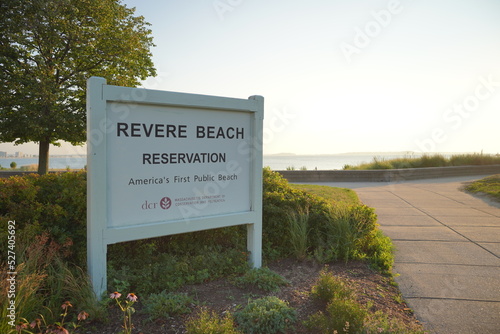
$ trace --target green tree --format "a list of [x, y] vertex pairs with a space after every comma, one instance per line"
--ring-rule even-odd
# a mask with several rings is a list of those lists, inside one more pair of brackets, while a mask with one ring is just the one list
[[58, 145], [60, 140], [81, 145], [86, 139], [86, 119], [85, 98], [86, 80], [92, 76], [106, 77], [108, 84], [136, 87], [140, 81], [156, 74], [149, 49], [154, 46], [149, 25], [142, 16], [134, 16], [135, 8], [128, 8], [117, 0], [0, 0], [0, 142], [12, 142], [19, 144], [30, 142], [39, 142], [39, 173], [44, 174], [48, 171], [49, 144]]
[[17, 167], [17, 163], [15, 162], [11, 162], [10, 165], [11, 168], [14, 169]]

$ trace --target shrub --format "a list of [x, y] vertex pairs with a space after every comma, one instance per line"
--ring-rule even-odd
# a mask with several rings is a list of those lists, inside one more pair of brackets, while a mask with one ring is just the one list
[[[271, 171], [269, 168], [265, 168], [263, 172], [263, 249], [273, 249], [275, 257], [282, 258], [291, 255], [292, 243], [290, 238], [284, 238], [282, 234], [289, 229], [289, 216], [290, 212], [305, 212], [307, 209], [309, 213], [309, 225], [319, 225], [326, 220], [329, 210], [329, 204], [326, 200], [299, 189], [294, 189], [290, 187], [287, 180], [282, 177], [279, 173]], [[263, 254], [269, 258], [269, 253]]]
[[[383, 271], [391, 271], [393, 260], [391, 241], [378, 230], [377, 217], [373, 209], [365, 205], [329, 202], [325, 199], [298, 189], [291, 188], [287, 181], [278, 173], [265, 168], [264, 172], [263, 225], [263, 245], [265, 251], [274, 250], [273, 255], [277, 257], [285, 257], [293, 254], [297, 256], [306, 252], [314, 255], [317, 260], [324, 263], [335, 260], [368, 259], [375, 262], [375, 267]], [[283, 234], [287, 229], [291, 237], [283, 239]], [[304, 246], [304, 235], [307, 235], [307, 242]], [[290, 223], [290, 215], [295, 216]], [[293, 220], [297, 221], [296, 225]]]
[[367, 252], [369, 255], [370, 262], [373, 268], [381, 272], [381, 273], [390, 274], [394, 261], [394, 246], [391, 239], [383, 234], [381, 230], [376, 230], [375, 234], [369, 241], [367, 245]]
[[363, 328], [364, 321], [368, 313], [364, 308], [355, 301], [348, 299], [333, 299], [327, 306], [326, 311], [313, 314], [305, 323], [305, 326], [316, 332], [328, 334], [336, 332], [341, 333], [360, 333]]
[[186, 284], [202, 283], [208, 280], [233, 274], [241, 274], [248, 270], [247, 254], [238, 249], [230, 248], [224, 248], [218, 245], [202, 246], [190, 253], [178, 254], [174, 251], [168, 253], [157, 250], [162, 247], [157, 243], [168, 242], [169, 238], [158, 238], [150, 240], [112, 245], [108, 252], [108, 280], [109, 290], [116, 290], [112, 283], [115, 279], [120, 282], [126, 281], [132, 290], [145, 294], [149, 294], [164, 290], [171, 292]]
[[354, 291], [348, 287], [346, 285], [343, 280], [326, 271], [320, 273], [318, 281], [312, 288], [311, 292], [312, 296], [324, 302], [329, 302], [334, 299], [350, 299], [354, 297]]
[[370, 245], [374, 244], [373, 239], [377, 236], [378, 226], [376, 222], [377, 218], [373, 209], [364, 205], [354, 205], [352, 206], [336, 206], [330, 208], [327, 219], [320, 224], [315, 225], [311, 227], [311, 243], [314, 247], [317, 260], [321, 262], [326, 262], [334, 260], [343, 260], [371, 258], [376, 250]]
[[40, 176], [36, 174], [30, 174], [22, 177], [18, 176], [0, 180], [0, 215], [9, 220], [15, 220], [19, 231], [30, 225], [38, 230], [38, 235], [46, 231], [50, 238], [61, 244], [71, 243], [73, 245], [69, 248], [68, 259], [76, 263], [82, 264], [86, 263], [86, 173], [76, 173], [50, 174]]
[[188, 334], [238, 334], [240, 333], [236, 328], [231, 314], [228, 311], [223, 318], [220, 318], [219, 315], [212, 311], [208, 311], [207, 309], [203, 309], [200, 313], [198, 317], [192, 318], [186, 322], [186, 329]]
[[280, 287], [288, 284], [288, 281], [278, 274], [265, 267], [260, 268], [256, 268], [252, 269], [247, 272], [242, 276], [234, 279], [234, 283], [238, 286], [254, 286], [260, 289], [268, 292], [275, 291], [279, 290]]
[[251, 301], [242, 311], [236, 313], [235, 317], [240, 329], [244, 332], [250, 334], [254, 333], [263, 334], [280, 332], [284, 333], [287, 329], [291, 328], [296, 320], [296, 312], [293, 308], [289, 307], [287, 303], [273, 296], [269, 296]]
[[168, 318], [174, 315], [182, 314], [186, 314], [191, 312], [190, 306], [194, 304], [194, 299], [190, 297], [185, 293], [175, 293], [163, 291], [162, 292], [150, 294], [145, 300], [144, 305], [145, 305], [144, 312], [149, 314], [149, 320], [153, 320], [161, 318]]

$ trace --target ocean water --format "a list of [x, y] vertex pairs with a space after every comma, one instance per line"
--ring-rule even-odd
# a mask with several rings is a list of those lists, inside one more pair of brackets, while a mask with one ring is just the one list
[[[86, 166], [87, 162], [86, 156], [65, 156], [61, 157], [55, 156], [51, 156], [49, 159], [49, 169], [66, 169], [68, 166], [72, 169], [82, 169]], [[38, 163], [38, 158], [0, 158], [0, 165], [4, 168], [10, 168], [11, 162], [16, 162], [18, 168], [22, 166], [37, 165]]]
[[407, 157], [417, 157], [421, 155], [414, 153], [409, 154], [403, 153], [399, 154], [389, 153], [364, 153], [362, 154], [346, 154], [324, 155], [279, 155], [263, 156], [264, 166], [268, 166], [273, 170], [280, 170], [293, 169], [298, 170], [302, 169], [313, 170], [341, 170], [346, 165], [358, 165], [364, 163], [372, 162], [374, 158], [387, 160], [391, 159]]
[[[263, 165], [269, 167], [273, 170], [285, 170], [288, 168], [292, 168], [296, 170], [302, 169], [313, 170], [336, 170], [343, 169], [344, 165], [356, 165], [367, 162], [371, 162], [375, 156], [380, 159], [389, 159], [407, 157], [418, 157], [422, 154], [414, 153], [360, 153], [358, 154], [345, 154], [323, 155], [264, 155], [263, 160]], [[69, 166], [72, 169], [81, 169], [85, 167], [87, 163], [86, 156], [51, 156], [49, 162], [49, 169], [65, 169]], [[16, 162], [18, 167], [35, 164], [38, 164], [38, 158], [0, 158], [0, 167], [9, 168], [11, 162]]]

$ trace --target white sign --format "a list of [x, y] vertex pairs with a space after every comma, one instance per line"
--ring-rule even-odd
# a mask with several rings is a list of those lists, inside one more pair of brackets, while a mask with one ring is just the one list
[[212, 111], [188, 108], [153, 106], [146, 105], [138, 108], [124, 120], [120, 120], [120, 115], [112, 112], [113, 107], [109, 104], [107, 114], [111, 127], [115, 129], [107, 137], [108, 162], [107, 166], [108, 180], [108, 227], [128, 226], [167, 220], [185, 219], [220, 214], [250, 211], [250, 182], [251, 158], [249, 150], [241, 150], [250, 145], [252, 114], [248, 113], [225, 111]]
[[88, 131], [88, 252], [89, 272], [98, 297], [106, 288], [106, 249], [108, 244], [140, 239], [242, 224], [248, 224], [248, 248], [251, 253], [251, 261], [256, 268], [261, 266], [262, 199], [262, 141], [263, 97], [253, 96], [246, 100], [113, 86], [106, 85], [105, 79], [93, 77], [88, 80], [87, 95]]

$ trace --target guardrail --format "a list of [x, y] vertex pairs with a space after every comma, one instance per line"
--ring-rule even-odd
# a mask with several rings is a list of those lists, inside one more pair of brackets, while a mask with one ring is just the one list
[[462, 166], [417, 168], [376, 170], [310, 170], [304, 171], [300, 170], [296, 171], [277, 171], [290, 182], [388, 182], [423, 179], [440, 178], [459, 176], [480, 175], [500, 174], [500, 165], [482, 165], [480, 166]]

